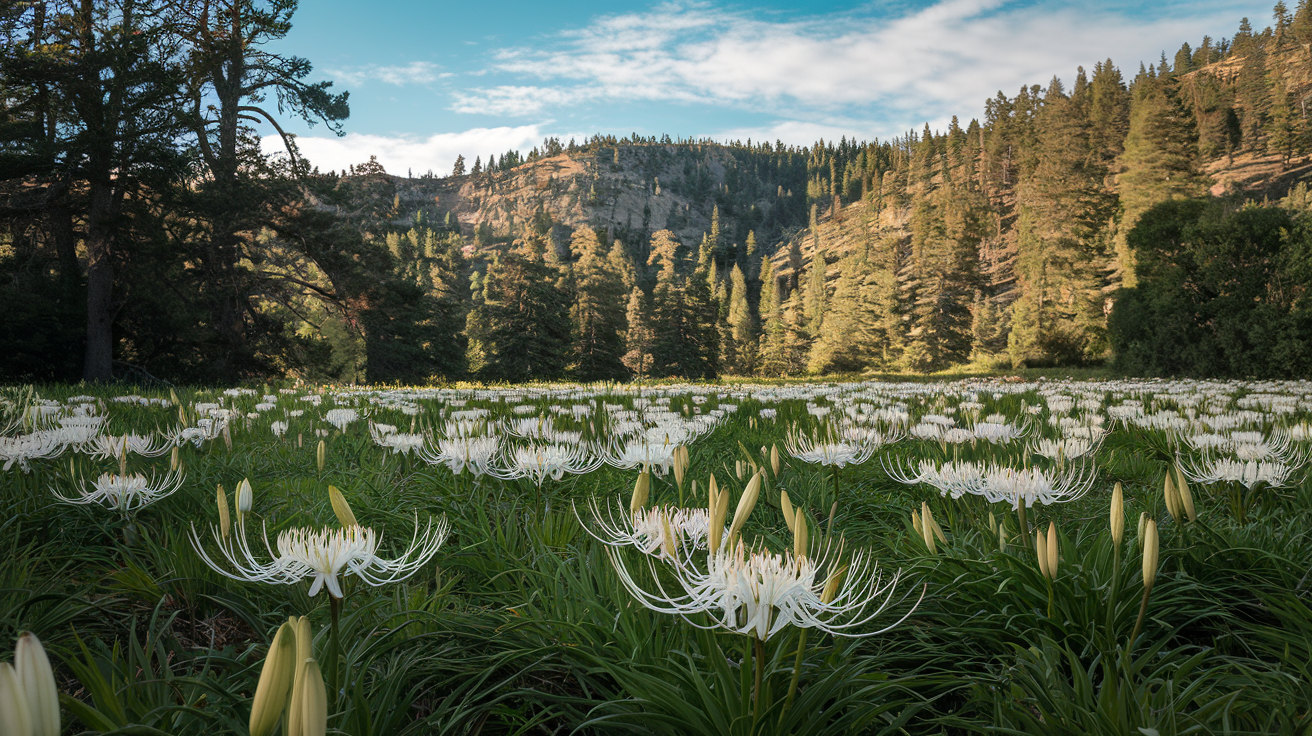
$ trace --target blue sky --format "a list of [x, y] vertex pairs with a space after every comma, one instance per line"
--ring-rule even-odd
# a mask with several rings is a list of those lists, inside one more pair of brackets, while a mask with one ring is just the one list
[[1001, 90], [1012, 96], [1024, 84], [1046, 84], [1056, 74], [1069, 84], [1077, 68], [1110, 57], [1128, 78], [1165, 51], [1169, 59], [1184, 41], [1196, 46], [1203, 36], [1231, 37], [1243, 16], [1258, 30], [1269, 24], [1274, 0], [1259, 2], [1229, 0], [1157, 1], [896, 0], [835, 4], [794, 1], [746, 5], [715, 2], [513, 2], [509, 0], [439, 3], [416, 0], [302, 0], [290, 34], [275, 49], [310, 59], [316, 78], [350, 91], [351, 115], [341, 139], [319, 127], [291, 124], [304, 154], [321, 169], [339, 169], [375, 154], [391, 173], [448, 173], [457, 153], [471, 160], [514, 148], [525, 152], [546, 136], [583, 137], [594, 132], [782, 141], [806, 145], [821, 137], [888, 138], [928, 124], [941, 130], [955, 113], [965, 122], [982, 114], [983, 101]]

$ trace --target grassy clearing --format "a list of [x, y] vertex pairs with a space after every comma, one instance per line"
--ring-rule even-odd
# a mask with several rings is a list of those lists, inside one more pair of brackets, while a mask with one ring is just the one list
[[[51, 492], [118, 465], [69, 453], [0, 474], [0, 538], [10, 562], [0, 567], [0, 639], [31, 629], [53, 654], [60, 688], [82, 704], [65, 704], [65, 732], [246, 734], [250, 700], [272, 634], [290, 615], [309, 615], [320, 647], [328, 647], [329, 609], [325, 596], [307, 597], [307, 585], [281, 586], [235, 581], [217, 574], [199, 558], [187, 537], [220, 522], [214, 492], [251, 479], [251, 540], [297, 526], [336, 525], [326, 488], [340, 488], [363, 526], [382, 530], [387, 551], [400, 547], [418, 518], [446, 516], [453, 533], [431, 563], [406, 581], [372, 589], [348, 577], [341, 614], [341, 676], [331, 699], [330, 732], [360, 734], [499, 733], [1007, 733], [1066, 734], [1307, 733], [1312, 724], [1311, 482], [1263, 495], [1241, 524], [1222, 495], [1194, 485], [1199, 521], [1177, 524], [1163, 505], [1164, 463], [1152, 432], [1117, 430], [1097, 451], [1098, 476], [1092, 491], [1075, 501], [1030, 509], [1030, 529], [1057, 524], [1062, 564], [1050, 587], [1011, 509], [972, 496], [950, 501], [928, 486], [908, 487], [889, 477], [884, 465], [948, 452], [934, 443], [906, 439], [841, 472], [836, 527], [849, 549], [869, 549], [888, 571], [901, 570], [899, 597], [881, 621], [892, 623], [925, 596], [906, 622], [879, 636], [848, 640], [811, 632], [802, 653], [797, 700], [785, 713], [782, 702], [794, 673], [800, 630], [789, 627], [764, 643], [763, 687], [771, 710], [755, 715], [751, 640], [645, 609], [624, 589], [602, 545], [586, 532], [588, 498], [612, 499], [625, 508], [637, 473], [610, 467], [541, 484], [463, 475], [376, 447], [363, 420], [326, 436], [323, 472], [316, 467], [317, 409], [294, 419], [281, 439], [268, 430], [280, 411], [230, 424], [231, 448], [221, 439], [179, 449], [185, 484], [135, 517], [135, 534], [102, 507], [56, 504]], [[812, 422], [802, 398], [776, 402], [773, 422], [757, 418], [764, 404], [745, 395], [725, 422], [690, 445], [689, 480], [699, 480], [699, 496], [685, 488], [685, 506], [705, 504], [705, 480], [712, 474], [738, 499], [735, 463], [783, 440], [788, 424]], [[777, 551], [792, 545], [780, 508], [780, 489], [822, 530], [835, 498], [830, 471], [785, 457], [743, 533]], [[1142, 576], [1135, 522], [1143, 511], [1161, 525], [1161, 562], [1140, 640], [1128, 645], [1141, 603]], [[173, 426], [177, 410], [106, 403], [110, 435]], [[1109, 492], [1117, 480], [1125, 486], [1127, 533], [1118, 551], [1108, 531]], [[931, 555], [910, 520], [924, 502], [946, 533]], [[992, 397], [984, 410], [1017, 417], [1040, 399], [1032, 392]], [[653, 481], [651, 504], [676, 503], [680, 492], [670, 475]], [[371, 419], [409, 427], [410, 415], [375, 405]], [[167, 457], [129, 457], [129, 471], [169, 466]], [[946, 405], [931, 395], [911, 403], [913, 417]], [[417, 428], [436, 423], [438, 403], [422, 402]], [[191, 408], [222, 394], [183, 391], [178, 398]], [[47, 387], [42, 397], [64, 400], [83, 389]], [[730, 400], [711, 393], [706, 410]], [[228, 400], [247, 409], [256, 398]]]

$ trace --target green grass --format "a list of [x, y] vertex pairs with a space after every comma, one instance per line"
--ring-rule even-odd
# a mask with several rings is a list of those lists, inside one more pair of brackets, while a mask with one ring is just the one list
[[[325, 596], [307, 598], [305, 584], [283, 587], [229, 580], [206, 567], [186, 540], [192, 524], [204, 537], [216, 522], [215, 485], [232, 491], [244, 477], [254, 485], [253, 530], [336, 523], [326, 494], [329, 483], [343, 490], [361, 524], [385, 531], [388, 547], [404, 543], [416, 517], [447, 516], [453, 534], [429, 566], [405, 582], [377, 588], [348, 584], [342, 617], [345, 679], [333, 703], [329, 729], [351, 734], [669, 733], [922, 734], [1303, 734], [1312, 729], [1312, 482], [1277, 495], [1238, 525], [1222, 497], [1195, 488], [1201, 520], [1185, 529], [1171, 521], [1160, 500], [1163, 466], [1131, 436], [1108, 441], [1098, 454], [1101, 471], [1094, 491], [1075, 502], [1032, 510], [1030, 525], [1058, 524], [1062, 559], [1048, 616], [1048, 585], [1016, 533], [1016, 515], [973, 498], [954, 501], [891, 481], [877, 460], [843, 471], [837, 529], [849, 547], [871, 549], [888, 571], [901, 569], [906, 599], [887, 614], [889, 623], [905, 613], [923, 588], [925, 599], [904, 624], [881, 636], [850, 640], [811, 635], [803, 656], [798, 701], [786, 714], [781, 705], [793, 668], [798, 634], [788, 630], [767, 642], [765, 676], [771, 708], [754, 729], [745, 639], [644, 609], [624, 590], [603, 549], [583, 528], [584, 502], [595, 495], [626, 503], [637, 473], [606, 469], [545, 484], [541, 507], [528, 483], [454, 477], [445, 469], [382, 455], [361, 421], [327, 439], [327, 466], [318, 474], [311, 424], [294, 420], [286, 438], [274, 439], [263, 422], [233, 428], [231, 450], [220, 440], [179, 453], [188, 477], [183, 489], [139, 514], [140, 540], [125, 545], [122, 525], [99, 508], [56, 505], [49, 489], [70, 483], [68, 456], [0, 475], [0, 640], [32, 629], [52, 654], [66, 699], [65, 732], [245, 734], [250, 699], [271, 635], [289, 615], [308, 615], [325, 647], [329, 614]], [[747, 399], [735, 418], [692, 445], [689, 477], [704, 485], [711, 472], [736, 496], [743, 484], [732, 479], [734, 460], [783, 439], [784, 420], [803, 416], [800, 401], [781, 407], [779, 423], [747, 424], [760, 406]], [[785, 468], [770, 484], [747, 527], [747, 537], [781, 550], [791, 543], [778, 506], [780, 488], [819, 525], [827, 518], [833, 493], [828, 473], [785, 457]], [[1127, 646], [1139, 607], [1142, 575], [1133, 524], [1143, 510], [1162, 526], [1161, 566], [1140, 641]], [[177, 412], [109, 404], [112, 432], [172, 423]], [[1125, 483], [1127, 534], [1118, 556], [1107, 531], [1108, 493], [1117, 479]], [[948, 536], [931, 557], [909, 522], [926, 501]], [[671, 504], [677, 495], [672, 478], [656, 478], [652, 502]], [[920, 457], [938, 448], [908, 441], [891, 452]], [[1011, 532], [1005, 552], [988, 523], [989, 512]], [[82, 387], [43, 387], [43, 397], [74, 396]], [[78, 460], [83, 477], [114, 465]], [[379, 420], [408, 425], [408, 418], [383, 410]], [[184, 402], [206, 398], [180, 390]]]

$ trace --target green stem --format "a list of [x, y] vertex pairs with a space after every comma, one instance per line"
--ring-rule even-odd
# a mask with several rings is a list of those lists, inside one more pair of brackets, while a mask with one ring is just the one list
[[329, 594], [330, 606], [330, 641], [328, 666], [331, 688], [331, 696], [335, 702], [341, 691], [341, 684], [339, 674], [339, 663], [341, 651], [340, 638], [340, 612], [341, 600]]
[[1029, 541], [1026, 506], [1023, 499], [1020, 499], [1018, 504], [1017, 511], [1020, 530], [1020, 537], [1022, 546], [1027, 549], [1029, 548]]
[[755, 677], [753, 723], [755, 731], [755, 725], [760, 722], [763, 677], [765, 660], [764, 643], [760, 638], [753, 637], [755, 653]]
[[1145, 586], [1141, 600], [1141, 604], [1135, 626], [1132, 634], [1130, 638], [1128, 648], [1132, 652], [1138, 636], [1140, 634], [1145, 617], [1146, 609], [1151, 589], [1150, 587]]
[[1106, 619], [1106, 633], [1109, 644], [1115, 641], [1114, 625], [1115, 607], [1119, 597], [1120, 573], [1120, 545], [1114, 542], [1114, 558], [1111, 585], [1109, 590]]
[[798, 642], [793, 671], [790, 680], [789, 690], [781, 716], [781, 721], [791, 707], [796, 695], [800, 678], [800, 673], [802, 668], [805, 649], [809, 632], [809, 629], [801, 629]]
[[1050, 620], [1054, 618], [1054, 598], [1053, 581], [1049, 578], [1047, 582], [1048, 596], [1048, 608], [1047, 615]]

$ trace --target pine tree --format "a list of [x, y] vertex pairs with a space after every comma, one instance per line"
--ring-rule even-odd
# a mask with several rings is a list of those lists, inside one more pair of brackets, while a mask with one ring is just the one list
[[1126, 237], [1143, 213], [1156, 204], [1173, 199], [1195, 196], [1203, 191], [1197, 171], [1195, 125], [1189, 110], [1182, 105], [1172, 81], [1141, 78], [1135, 85], [1130, 125], [1120, 163], [1122, 172], [1117, 178], [1120, 192], [1121, 214], [1115, 242], [1120, 281], [1126, 288], [1135, 286], [1134, 261]]
[[466, 165], [463, 155], [458, 155], [455, 161], [452, 176], [463, 176], [466, 171]]
[[862, 366], [859, 355], [861, 345], [853, 339], [857, 332], [860, 308], [858, 285], [860, 267], [855, 256], [840, 261], [840, 273], [835, 285], [834, 295], [827, 308], [818, 333], [811, 347], [808, 364], [808, 371], [814, 373], [848, 372], [860, 370]]
[[784, 322], [780, 296], [779, 281], [776, 277], [772, 259], [767, 257], [762, 260], [761, 273], [761, 287], [758, 305], [758, 312], [762, 325], [759, 354], [760, 374], [767, 376], [774, 376], [787, 373], [789, 367], [785, 352], [786, 328]]
[[590, 227], [582, 226], [573, 233], [570, 245], [575, 261], [573, 269], [575, 299], [571, 311], [573, 334], [570, 371], [578, 379], [584, 381], [615, 379], [625, 374], [621, 360], [623, 349], [620, 333], [624, 326], [624, 316], [618, 309], [624, 294], [622, 276], [613, 270], [596, 234]]
[[559, 378], [565, 373], [571, 339], [568, 295], [558, 287], [555, 271], [543, 261], [543, 242], [531, 237], [521, 247], [498, 257], [489, 265], [482, 312], [487, 326], [483, 347], [486, 359], [479, 374], [484, 380], [519, 382], [535, 379]]
[[622, 361], [632, 377], [641, 380], [646, 378], [651, 373], [654, 363], [652, 348], [655, 341], [655, 333], [651, 325], [646, 295], [635, 285], [630, 292], [626, 312], [625, 352]]
[[755, 371], [757, 362], [757, 334], [755, 322], [749, 306], [746, 279], [740, 267], [736, 264], [732, 268], [730, 281], [731, 285], [728, 321], [730, 329], [729, 337], [733, 347], [734, 364], [729, 368], [736, 375], [750, 375]]

